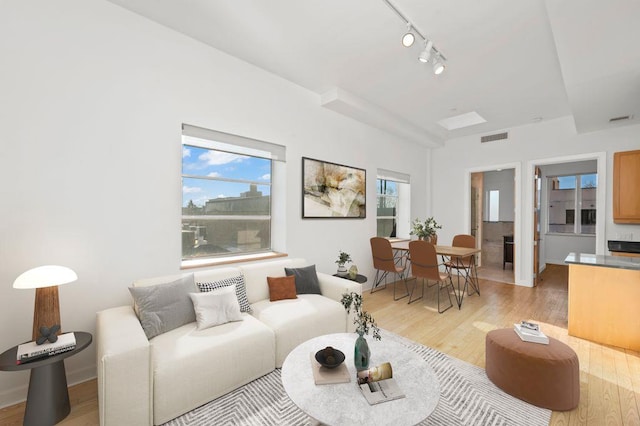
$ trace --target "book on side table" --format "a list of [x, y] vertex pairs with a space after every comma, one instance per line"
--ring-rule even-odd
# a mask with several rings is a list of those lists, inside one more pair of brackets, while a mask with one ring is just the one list
[[52, 343], [46, 343], [39, 345], [34, 341], [18, 345], [16, 363], [21, 364], [33, 361], [55, 355], [72, 350], [76, 347], [76, 341], [74, 332], [59, 334], [57, 341]]
[[539, 330], [539, 326], [536, 324], [524, 321], [519, 324], [514, 324], [514, 330], [519, 337], [524, 341], [542, 344], [549, 344], [549, 339], [543, 332]]
[[358, 385], [365, 398], [370, 405], [374, 405], [380, 403], [394, 400], [404, 398], [404, 394], [392, 376], [392, 369], [391, 364], [387, 362], [380, 365], [358, 373]]
[[311, 353], [311, 363], [315, 385], [321, 385], [341, 383], [347, 383], [351, 381], [349, 372], [344, 362], [337, 367], [333, 368], [328, 368], [324, 367], [317, 362], [314, 356], [314, 353]]

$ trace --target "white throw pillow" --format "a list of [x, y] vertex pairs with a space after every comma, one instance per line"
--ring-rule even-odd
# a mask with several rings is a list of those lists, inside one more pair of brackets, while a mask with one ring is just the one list
[[236, 285], [225, 287], [208, 292], [194, 293], [189, 294], [192, 300], [196, 316], [197, 325], [197, 329], [200, 330], [229, 322], [242, 320], [242, 316], [236, 294]]

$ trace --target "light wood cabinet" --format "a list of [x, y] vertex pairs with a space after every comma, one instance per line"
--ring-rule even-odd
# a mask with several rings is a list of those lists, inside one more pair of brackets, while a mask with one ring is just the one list
[[634, 151], [618, 152], [614, 153], [613, 180], [613, 215], [615, 223], [640, 223], [640, 149]]
[[640, 351], [640, 318], [638, 314], [640, 295], [640, 271], [612, 267], [590, 266], [578, 264], [569, 264], [568, 294], [568, 334], [607, 345], [611, 345], [636, 351]]

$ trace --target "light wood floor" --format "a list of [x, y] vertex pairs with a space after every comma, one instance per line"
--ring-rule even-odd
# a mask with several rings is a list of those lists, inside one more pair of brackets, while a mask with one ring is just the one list
[[394, 302], [392, 287], [364, 296], [365, 309], [370, 311], [380, 327], [394, 332], [468, 362], [484, 368], [485, 336], [488, 331], [498, 328], [513, 327], [513, 323], [525, 319], [540, 323], [543, 332], [567, 344], [575, 350], [579, 358], [581, 396], [579, 406], [570, 412], [553, 412], [550, 425], [640, 425], [640, 353], [597, 344], [567, 335], [567, 299], [568, 267], [559, 265], [548, 265], [537, 288], [528, 288], [480, 279], [481, 295], [465, 296], [461, 309], [454, 307], [442, 314], [438, 314], [434, 287], [425, 293], [425, 299], [408, 305], [405, 299]]
[[[372, 294], [365, 292], [365, 309], [369, 310], [382, 328], [389, 330], [478, 366], [484, 367], [484, 341], [486, 332], [495, 328], [512, 327], [513, 323], [525, 319], [540, 323], [545, 333], [566, 343], [574, 349], [579, 357], [581, 373], [581, 395], [579, 407], [571, 412], [554, 412], [551, 421], [551, 425], [640, 425], [640, 353], [599, 345], [567, 335], [567, 268], [559, 265], [548, 265], [540, 285], [534, 289], [515, 286], [487, 280], [481, 280], [481, 296], [474, 295], [465, 298], [461, 309], [453, 308], [442, 314], [438, 314], [435, 308], [435, 288], [427, 290], [424, 300], [408, 305], [405, 299], [394, 302], [392, 286]], [[71, 413], [60, 425], [74, 426], [83, 425], [94, 425], [98, 424], [97, 391], [96, 380], [70, 387]], [[24, 403], [0, 410], [0, 425], [22, 425]]]

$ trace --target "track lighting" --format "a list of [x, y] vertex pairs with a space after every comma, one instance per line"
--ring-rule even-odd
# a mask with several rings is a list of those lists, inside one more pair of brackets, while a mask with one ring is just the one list
[[425, 43], [425, 48], [420, 54], [418, 60], [426, 64], [428, 62], [431, 56], [431, 52], [433, 45], [433, 43], [430, 39], [429, 41]]
[[437, 53], [433, 61], [433, 70], [434, 74], [438, 75], [442, 73], [444, 71], [445, 67], [445, 66], [442, 60], [440, 53]]
[[403, 35], [402, 40], [402, 44], [404, 47], [408, 47], [412, 46], [415, 40], [415, 36], [412, 31], [412, 27], [410, 23], [408, 23], [407, 26], [407, 32]]
[[420, 30], [416, 28], [414, 24], [406, 18], [390, 0], [383, 0], [403, 21], [407, 26], [407, 31], [402, 38], [402, 45], [407, 48], [413, 45], [417, 37], [419, 37], [423, 40], [425, 47], [423, 51], [418, 55], [418, 60], [423, 63], [428, 63], [431, 58], [433, 61], [433, 70], [434, 74], [439, 75], [444, 71], [446, 59], [442, 52], [435, 47], [432, 41], [427, 38]]

